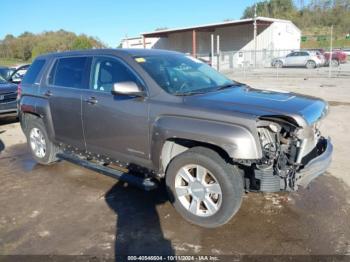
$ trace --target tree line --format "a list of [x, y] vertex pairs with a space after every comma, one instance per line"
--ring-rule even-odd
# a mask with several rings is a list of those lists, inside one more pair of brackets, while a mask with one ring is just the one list
[[98, 39], [84, 34], [78, 35], [74, 33], [63, 30], [57, 31], [50, 31], [38, 34], [34, 34], [26, 31], [17, 37], [10, 34], [6, 35], [4, 39], [0, 41], [0, 58], [11, 59], [17, 59], [25, 61], [31, 60], [41, 54], [45, 53], [69, 50], [87, 49], [96, 48], [103, 48], [106, 46]]

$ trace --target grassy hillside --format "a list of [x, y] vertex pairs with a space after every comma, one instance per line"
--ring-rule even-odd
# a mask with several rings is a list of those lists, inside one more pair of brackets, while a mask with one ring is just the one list
[[[350, 0], [312, 0], [308, 1], [308, 5], [304, 6], [305, 1], [295, 0], [265, 0], [257, 3], [257, 16], [263, 16], [290, 20], [302, 30], [303, 40], [300, 45], [305, 48], [329, 48], [330, 44], [330, 29], [333, 24], [333, 46], [339, 48], [346, 47], [350, 47], [350, 39], [346, 39], [346, 37], [350, 32]], [[254, 5], [253, 5], [246, 8], [242, 17], [245, 18], [254, 17]]]

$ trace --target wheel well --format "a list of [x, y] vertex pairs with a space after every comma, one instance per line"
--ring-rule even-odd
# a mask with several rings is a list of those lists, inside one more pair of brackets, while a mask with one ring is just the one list
[[208, 143], [192, 140], [177, 138], [176, 139], [172, 139], [166, 140], [166, 141], [163, 146], [161, 153], [161, 162], [160, 160], [161, 165], [160, 170], [165, 173], [169, 164], [173, 158], [189, 149], [195, 147], [199, 147], [197, 146], [208, 148], [216, 152], [227, 162], [231, 162], [232, 160], [231, 158], [225, 150], [218, 146]]
[[314, 60], [310, 59], [306, 61], [308, 62], [306, 63], [311, 62], [312, 62], [316, 64], [316, 62]]
[[37, 118], [41, 118], [40, 115], [33, 113], [26, 112], [22, 112], [21, 115], [20, 120], [22, 128], [24, 131], [27, 127], [27, 124], [28, 120]]

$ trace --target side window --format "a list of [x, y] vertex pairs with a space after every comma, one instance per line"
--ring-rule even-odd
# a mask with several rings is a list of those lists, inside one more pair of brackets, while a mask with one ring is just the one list
[[92, 68], [90, 89], [97, 91], [107, 92], [111, 92], [113, 84], [122, 82], [131, 81], [136, 83], [140, 83], [138, 79], [132, 71], [125, 65], [121, 62], [112, 58], [103, 57], [99, 58], [96, 58], [94, 64]]
[[49, 80], [49, 84], [59, 86], [66, 87], [83, 89], [89, 87], [86, 85], [84, 85], [84, 76], [86, 75], [88, 63], [91, 60], [87, 57], [71, 57], [67, 58], [61, 58], [56, 61], [50, 72], [48, 82]]
[[309, 56], [309, 53], [305, 52], [300, 52], [300, 55], [303, 56]]
[[35, 84], [38, 79], [37, 79], [43, 68], [45, 63], [45, 60], [43, 59], [36, 59], [29, 68], [24, 77], [22, 81], [23, 84]]

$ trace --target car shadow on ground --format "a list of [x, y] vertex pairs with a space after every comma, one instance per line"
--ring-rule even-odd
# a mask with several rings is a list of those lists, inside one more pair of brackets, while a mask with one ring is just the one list
[[0, 154], [5, 148], [5, 146], [0, 137]]
[[[5, 146], [0, 136], [0, 154], [5, 148]], [[6, 131], [1, 131], [0, 129], [0, 135]]]
[[170, 240], [166, 239], [163, 234], [159, 216], [156, 207], [168, 201], [165, 186], [161, 185], [156, 189], [150, 192], [146, 192], [126, 184], [126, 183], [119, 181], [106, 193], [105, 200], [109, 207], [115, 212], [116, 217], [115, 253], [116, 257], [128, 255], [173, 255], [175, 254]]

